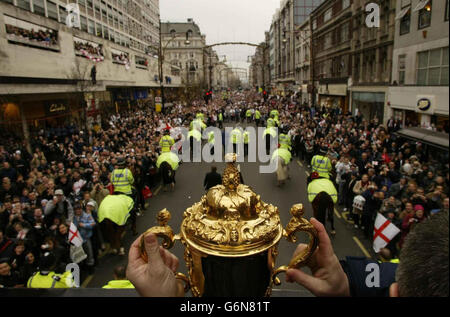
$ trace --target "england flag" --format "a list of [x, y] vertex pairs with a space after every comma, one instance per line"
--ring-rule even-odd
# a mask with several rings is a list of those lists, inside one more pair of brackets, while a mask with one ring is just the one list
[[373, 247], [375, 252], [377, 253], [389, 243], [400, 231], [394, 224], [382, 215], [383, 214], [378, 213], [375, 221], [373, 241]]
[[72, 222], [70, 225], [68, 239], [69, 237], [69, 242], [78, 247], [82, 246], [83, 242], [83, 240], [80, 234], [80, 233], [74, 223]]

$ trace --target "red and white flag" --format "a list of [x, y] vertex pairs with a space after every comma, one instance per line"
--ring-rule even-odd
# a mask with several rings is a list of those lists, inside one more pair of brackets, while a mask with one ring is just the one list
[[83, 240], [80, 234], [80, 233], [74, 223], [73, 222], [70, 224], [69, 233], [69, 237], [68, 235], [69, 242], [78, 247], [82, 246], [83, 242]]
[[375, 221], [373, 241], [373, 247], [375, 252], [377, 253], [389, 243], [401, 230], [395, 226], [392, 222], [383, 216], [382, 214], [378, 213]]

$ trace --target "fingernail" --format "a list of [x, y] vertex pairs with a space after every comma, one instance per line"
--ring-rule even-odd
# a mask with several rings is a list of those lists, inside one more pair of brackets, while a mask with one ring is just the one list
[[157, 240], [155, 235], [153, 234], [148, 234], [145, 238], [146, 245], [147, 244], [153, 246], [154, 246], [155, 243], [157, 243]]

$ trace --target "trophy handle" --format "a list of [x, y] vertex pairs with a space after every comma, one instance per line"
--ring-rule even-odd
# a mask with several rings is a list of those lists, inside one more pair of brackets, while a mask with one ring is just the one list
[[292, 207], [291, 210], [292, 217], [286, 228], [283, 233], [287, 240], [291, 242], [296, 243], [298, 239], [294, 235], [298, 232], [308, 232], [310, 239], [307, 248], [300, 253], [293, 257], [288, 265], [284, 265], [280, 267], [273, 271], [271, 279], [271, 283], [278, 285], [282, 284], [277, 276], [277, 275], [288, 270], [292, 268], [299, 268], [305, 264], [310, 258], [316, 249], [319, 242], [317, 230], [314, 227], [309, 221], [303, 218], [304, 213], [302, 204], [297, 204]]
[[140, 247], [141, 255], [142, 259], [146, 262], [148, 262], [147, 252], [146, 254], [144, 239], [145, 237], [146, 236], [151, 233], [155, 234], [158, 238], [162, 238], [163, 240], [162, 246], [166, 249], [171, 249], [173, 246], [176, 239], [174, 234], [173, 231], [170, 226], [166, 225], [167, 226], [159, 226], [153, 227], [149, 229], [142, 235], [140, 243]]
[[185, 274], [178, 272], [174, 274], [177, 280], [178, 279], [184, 282], [184, 292], [187, 293], [190, 289], [191, 288], [189, 279]]
[[[158, 237], [163, 239], [162, 247], [166, 249], [170, 249], [174, 246], [175, 241], [180, 239], [180, 235], [174, 235], [174, 234], [170, 226], [166, 225], [167, 226], [159, 226], [153, 227], [149, 229], [143, 234], [140, 242], [141, 258], [146, 262], [148, 262], [148, 257], [145, 248], [144, 239], [147, 234], [153, 233]], [[186, 293], [191, 289], [189, 278], [185, 274], [178, 272], [175, 273], [175, 278], [182, 281], [184, 284], [184, 292]]]

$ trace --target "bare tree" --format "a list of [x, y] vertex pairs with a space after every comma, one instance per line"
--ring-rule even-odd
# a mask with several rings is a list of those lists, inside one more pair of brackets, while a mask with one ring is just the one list
[[77, 98], [78, 104], [80, 104], [82, 108], [82, 118], [81, 123], [83, 128], [86, 129], [87, 127], [87, 115], [86, 111], [87, 105], [85, 99], [85, 93], [91, 90], [90, 88], [93, 84], [90, 79], [90, 75], [93, 65], [86, 61], [76, 58], [74, 62], [73, 67], [71, 71], [67, 77], [75, 82], [75, 88], [77, 92]]

